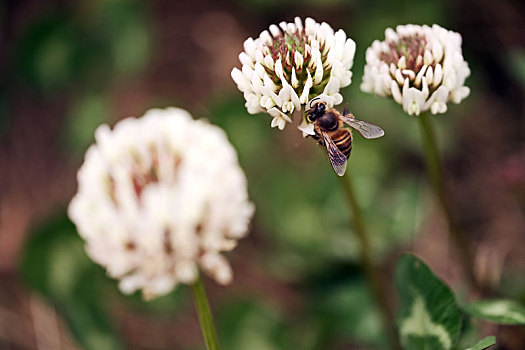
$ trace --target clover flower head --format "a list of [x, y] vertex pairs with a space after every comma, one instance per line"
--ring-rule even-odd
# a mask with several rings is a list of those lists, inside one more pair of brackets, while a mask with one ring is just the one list
[[324, 94], [330, 107], [342, 103], [342, 97], [339, 92], [340, 88], [350, 85], [352, 74], [351, 69], [355, 52], [355, 42], [346, 36], [343, 30], [334, 31], [327, 23], [318, 23], [309, 17], [303, 23], [300, 18], [295, 18], [293, 23], [280, 22], [279, 26], [273, 24], [256, 39], [248, 38], [244, 43], [244, 51], [238, 56], [243, 68], [233, 68], [231, 75], [239, 90], [244, 93], [247, 111], [251, 114], [265, 112], [274, 117], [270, 125], [282, 130], [291, 119], [294, 112], [307, 105], [311, 98]]
[[386, 28], [384, 41], [375, 40], [366, 52], [366, 63], [363, 80], [361, 87], [362, 91], [372, 93], [384, 97], [392, 97], [399, 104], [403, 106], [403, 110], [410, 115], [418, 115], [422, 112], [429, 110], [433, 114], [446, 113], [448, 102], [459, 103], [470, 94], [470, 89], [464, 85], [466, 78], [471, 74], [467, 63], [463, 58], [461, 46], [462, 39], [459, 33], [447, 30], [435, 24], [431, 27], [425, 25], [421, 26], [409, 24], [397, 26], [395, 31], [390, 28]]
[[100, 126], [95, 133], [96, 142], [86, 152], [84, 163], [78, 172], [78, 191], [69, 205], [68, 213], [86, 243], [87, 254], [96, 262], [106, 268], [109, 275], [120, 280], [119, 288], [126, 294], [141, 289], [145, 298], [152, 298], [169, 292], [179, 283], [191, 284], [197, 279], [199, 268], [224, 285], [232, 280], [231, 266], [221, 252], [232, 250], [239, 239], [246, 235], [254, 207], [248, 200], [246, 179], [238, 164], [236, 152], [221, 129], [202, 121], [194, 121], [188, 113], [182, 109], [149, 110], [142, 118], [127, 118], [117, 123], [112, 131], [107, 125]]

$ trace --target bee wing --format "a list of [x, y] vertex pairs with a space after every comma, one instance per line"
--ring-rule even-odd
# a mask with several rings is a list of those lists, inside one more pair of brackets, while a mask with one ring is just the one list
[[359, 132], [364, 138], [370, 139], [382, 137], [385, 133], [383, 129], [376, 125], [363, 121], [355, 119], [352, 114], [347, 114], [349, 115], [344, 115], [340, 116], [345, 123], [353, 128]]
[[339, 149], [333, 141], [326, 132], [321, 132], [324, 139], [325, 144], [327, 148], [329, 160], [334, 170], [339, 176], [343, 176], [346, 170], [347, 162], [347, 158]]

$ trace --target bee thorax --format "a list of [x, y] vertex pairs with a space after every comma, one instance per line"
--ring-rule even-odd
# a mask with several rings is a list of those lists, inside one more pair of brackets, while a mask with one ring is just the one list
[[326, 113], [321, 117], [317, 120], [318, 125], [323, 129], [327, 131], [332, 131], [337, 129], [338, 127], [339, 121], [336, 115], [330, 112], [329, 112], [327, 113]]

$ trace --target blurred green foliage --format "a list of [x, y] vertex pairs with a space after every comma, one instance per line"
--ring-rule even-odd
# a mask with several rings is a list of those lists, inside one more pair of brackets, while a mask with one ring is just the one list
[[91, 2], [86, 1], [71, 3], [66, 7], [51, 9], [33, 20], [19, 40], [15, 54], [18, 76], [25, 84], [42, 93], [51, 94], [70, 88], [77, 90], [84, 88], [94, 88], [99, 89], [109, 83], [108, 77], [117, 77], [135, 74], [144, 68], [149, 58], [150, 48], [150, 37], [142, 5], [139, 1], [109, 0], [99, 0]]
[[249, 349], [258, 350], [268, 350], [287, 349], [292, 348], [282, 317], [277, 311], [257, 300], [242, 298], [234, 299], [223, 304], [216, 319], [221, 345], [224, 349], [239, 350]]
[[85, 254], [82, 240], [78, 235], [73, 224], [67, 219], [65, 215], [61, 214], [38, 227], [32, 234], [32, 239], [28, 241], [21, 262], [21, 274], [30, 287], [44, 296], [51, 302], [64, 317], [73, 333], [83, 348], [95, 350], [114, 349], [121, 349], [122, 345], [119, 339], [115, 337], [100, 297], [100, 288], [102, 270], [93, 263]]

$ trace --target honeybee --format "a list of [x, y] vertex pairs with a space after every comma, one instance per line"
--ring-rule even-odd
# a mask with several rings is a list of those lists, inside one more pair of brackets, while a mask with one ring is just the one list
[[358, 120], [347, 109], [341, 114], [336, 108], [327, 108], [326, 102], [318, 102], [312, 105], [315, 99], [310, 102], [310, 108], [307, 112], [307, 121], [314, 124], [314, 131], [315, 135], [311, 135], [320, 145], [326, 146], [330, 162], [334, 170], [339, 176], [343, 176], [346, 170], [347, 162], [351, 152], [353, 139], [351, 130], [346, 128], [345, 124], [358, 131], [364, 137], [368, 139], [378, 138], [384, 136], [384, 130], [378, 126], [364, 121]]

